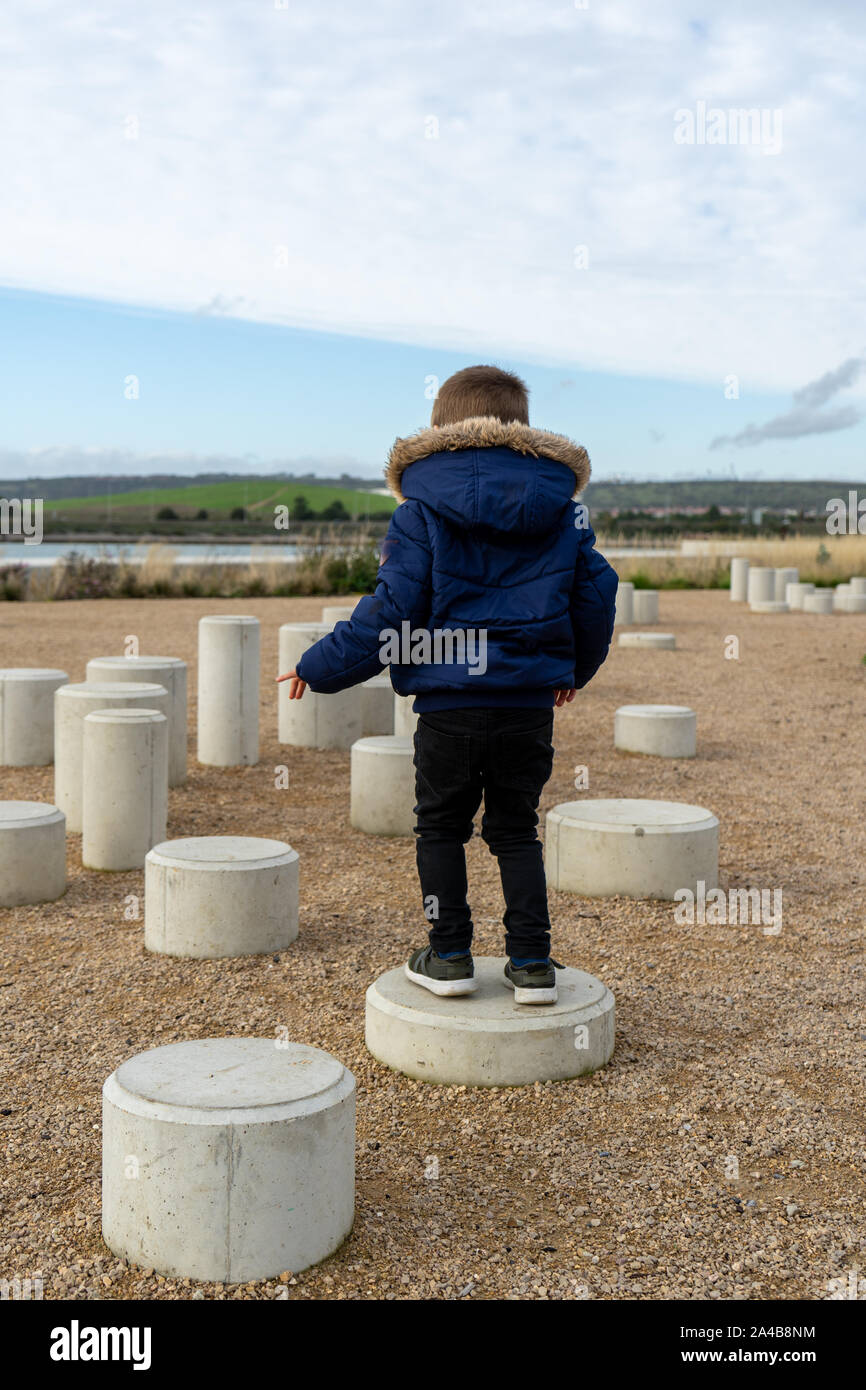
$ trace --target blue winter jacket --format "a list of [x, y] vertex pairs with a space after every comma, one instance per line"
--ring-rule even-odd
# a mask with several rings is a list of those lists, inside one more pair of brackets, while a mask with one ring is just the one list
[[399, 501], [385, 538], [375, 594], [360, 599], [349, 622], [342, 622], [305, 653], [296, 670], [313, 691], [331, 693], [373, 677], [389, 664], [393, 687], [401, 694], [416, 696], [414, 707], [419, 712], [459, 707], [550, 707], [555, 688], [584, 687], [605, 659], [612, 636], [617, 576], [597, 550], [585, 507], [573, 500], [589, 479], [587, 451], [560, 435], [490, 418], [475, 418], [396, 440], [385, 477]]

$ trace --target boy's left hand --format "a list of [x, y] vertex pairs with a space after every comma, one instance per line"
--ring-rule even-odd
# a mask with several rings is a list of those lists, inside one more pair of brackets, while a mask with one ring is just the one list
[[573, 701], [577, 692], [575, 687], [570, 689], [556, 689], [554, 692], [554, 708], [561, 708], [565, 703]]
[[290, 682], [289, 691], [289, 699], [301, 699], [307, 687], [307, 683], [298, 677], [294, 669], [288, 673], [278, 676], [276, 679], [278, 683], [288, 680]]

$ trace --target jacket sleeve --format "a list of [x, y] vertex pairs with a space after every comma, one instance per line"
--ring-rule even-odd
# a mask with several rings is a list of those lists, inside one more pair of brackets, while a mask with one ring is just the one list
[[618, 577], [609, 563], [595, 548], [595, 534], [588, 526], [579, 546], [571, 598], [571, 616], [575, 646], [575, 688], [582, 688], [590, 681], [607, 657], [613, 633]]
[[399, 634], [402, 621], [425, 627], [430, 613], [432, 553], [423, 514], [417, 503], [408, 500], [395, 509], [383, 545], [375, 592], [359, 601], [349, 621], [338, 622], [335, 628], [305, 652], [297, 668], [297, 674], [316, 693], [333, 693], [369, 679], [383, 671], [380, 653], [384, 630], [393, 629]]

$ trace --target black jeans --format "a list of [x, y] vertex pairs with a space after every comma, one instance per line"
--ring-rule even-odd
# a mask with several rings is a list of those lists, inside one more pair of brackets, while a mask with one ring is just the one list
[[469, 950], [474, 932], [467, 897], [467, 879], [464, 846], [473, 834], [473, 818], [484, 798], [481, 835], [498, 860], [505, 903], [506, 950], [509, 956], [539, 958], [550, 954], [550, 927], [542, 850], [536, 831], [538, 798], [551, 773], [553, 710], [470, 708], [419, 715], [415, 737], [417, 862], [425, 913], [431, 924], [430, 943], [438, 953]]

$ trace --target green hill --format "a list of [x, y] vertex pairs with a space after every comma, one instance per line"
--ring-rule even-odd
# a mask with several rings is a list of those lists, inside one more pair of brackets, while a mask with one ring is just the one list
[[338, 485], [270, 479], [237, 479], [224, 482], [157, 488], [45, 500], [44, 511], [46, 520], [108, 524], [121, 521], [142, 522], [153, 520], [162, 508], [171, 508], [180, 519], [193, 519], [200, 510], [206, 511], [210, 520], [227, 520], [234, 509], [243, 508], [251, 521], [260, 520], [266, 528], [272, 525], [275, 506], [286, 505], [295, 515], [297, 499], [302, 497], [314, 512], [319, 513], [335, 502], [340, 502], [349, 516], [358, 519], [389, 515], [395, 504], [390, 497]]

